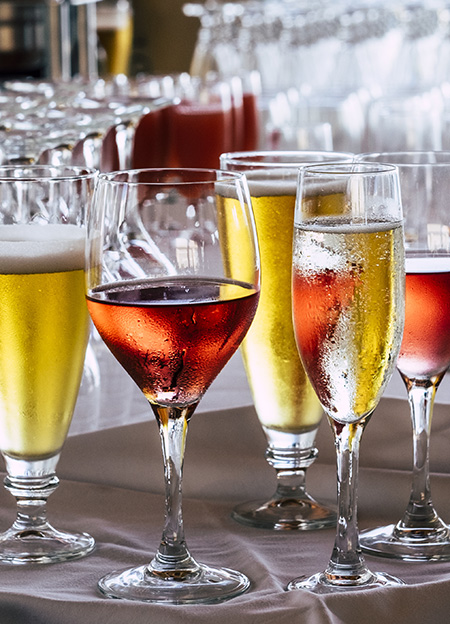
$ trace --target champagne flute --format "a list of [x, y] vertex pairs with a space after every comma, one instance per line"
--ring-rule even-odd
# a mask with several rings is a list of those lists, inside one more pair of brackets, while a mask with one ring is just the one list
[[[292, 249], [294, 214], [298, 168], [302, 165], [317, 161], [352, 161], [352, 154], [337, 152], [258, 151], [228, 153], [221, 156], [221, 169], [245, 172], [248, 181], [260, 248], [262, 272], [260, 301], [254, 321], [240, 348], [257, 414], [267, 440], [266, 459], [276, 472], [277, 485], [275, 493], [267, 500], [255, 500], [238, 505], [232, 512], [233, 518], [244, 524], [256, 527], [279, 530], [305, 530], [325, 528], [336, 524], [336, 512], [310, 496], [306, 489], [306, 470], [315, 460], [318, 453], [314, 444], [323, 411], [303, 368], [296, 345], [291, 313]], [[237, 247], [232, 249], [232, 260], [238, 264], [241, 260], [241, 255]]]
[[[247, 590], [250, 582], [244, 574], [233, 570], [200, 564], [191, 555], [185, 542], [182, 513], [182, 469], [188, 423], [202, 396], [221, 369], [237, 349], [253, 318], [259, 297], [259, 257], [247, 183], [243, 174], [201, 169], [145, 169], [100, 175], [88, 228], [88, 307], [95, 325], [109, 349], [136, 383], [148, 400], [158, 423], [162, 442], [166, 488], [165, 523], [159, 549], [149, 564], [119, 572], [112, 572], [99, 581], [99, 589], [108, 597], [167, 603], [209, 603], [228, 599]], [[229, 246], [239, 243], [242, 262], [236, 265], [229, 262]]]
[[295, 216], [293, 258], [293, 313], [295, 334], [302, 361], [313, 387], [325, 411], [333, 431], [337, 456], [338, 523], [334, 547], [327, 569], [308, 578], [302, 577], [289, 582], [288, 589], [302, 588], [317, 593], [328, 593], [345, 590], [366, 589], [384, 585], [402, 583], [399, 579], [369, 570], [360, 549], [356, 512], [359, 447], [362, 434], [377, 405], [394, 367], [402, 336], [404, 317], [404, 261], [402, 212], [397, 169], [391, 165], [358, 163], [348, 164], [313, 165], [302, 170]]
[[361, 533], [361, 543], [363, 550], [370, 554], [407, 560], [450, 560], [450, 529], [439, 516], [432, 503], [429, 469], [429, 444], [433, 408], [436, 392], [450, 364], [450, 251], [448, 201], [450, 190], [450, 152], [416, 152], [369, 153], [361, 156], [364, 160], [393, 163], [398, 167], [404, 208], [406, 252], [406, 290], [405, 329], [397, 367], [406, 387], [411, 414], [413, 433], [413, 465], [411, 493], [404, 515], [396, 524], [366, 530]]
[[0, 307], [0, 447], [6, 466], [5, 488], [17, 499], [17, 518], [13, 525], [0, 536], [0, 562], [16, 564], [56, 562], [81, 557], [94, 549], [94, 540], [90, 535], [57, 530], [48, 523], [46, 515], [46, 500], [59, 484], [55, 471], [71, 421], [81, 381], [89, 332], [89, 317], [85, 299], [85, 219], [93, 191], [96, 172], [77, 167], [3, 166], [0, 170]]

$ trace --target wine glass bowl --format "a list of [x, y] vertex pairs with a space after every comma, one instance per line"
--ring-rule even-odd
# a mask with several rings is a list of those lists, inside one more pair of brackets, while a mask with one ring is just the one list
[[86, 533], [75, 533], [54, 529], [47, 520], [46, 500], [59, 484], [55, 471], [73, 415], [82, 376], [89, 331], [89, 317], [85, 301], [85, 220], [94, 186], [95, 172], [78, 167], [0, 166], [0, 253], [2, 268], [0, 274], [1, 304], [0, 322], [2, 338], [0, 344], [0, 398], [2, 406], [0, 417], [0, 447], [6, 466], [5, 488], [17, 499], [17, 519], [9, 529], [0, 535], [0, 562], [16, 564], [57, 562], [80, 557], [91, 552], [95, 544], [94, 539]]
[[288, 590], [303, 589], [318, 593], [365, 589], [401, 583], [399, 579], [369, 570], [360, 549], [357, 521], [357, 483], [360, 440], [390, 378], [400, 346], [404, 317], [404, 257], [402, 211], [397, 170], [394, 166], [362, 163], [348, 164], [320, 164], [308, 166], [301, 170], [295, 216], [293, 258], [293, 324], [302, 363], [330, 423], [334, 436], [337, 459], [338, 518], [334, 548], [326, 570], [308, 578], [302, 577], [289, 582]]
[[314, 161], [352, 161], [352, 154], [337, 152], [313, 151], [230, 152], [221, 156], [222, 169], [245, 172], [249, 186], [260, 248], [262, 273], [260, 302], [254, 321], [241, 346], [241, 352], [257, 415], [267, 439], [266, 460], [276, 470], [277, 485], [275, 494], [267, 500], [250, 501], [239, 504], [232, 512], [233, 519], [250, 526], [278, 530], [308, 530], [324, 528], [336, 525], [336, 514], [334, 510], [314, 499], [306, 490], [306, 471], [319, 454], [314, 444], [323, 411], [302, 366], [296, 345], [291, 312], [292, 247], [298, 167]]
[[[209, 603], [228, 599], [247, 590], [250, 582], [244, 574], [227, 568], [211, 567], [197, 562], [190, 553], [185, 542], [182, 513], [182, 470], [188, 423], [203, 394], [238, 347], [252, 321], [259, 298], [259, 255], [247, 184], [244, 175], [203, 169], [146, 169], [100, 175], [88, 230], [88, 306], [94, 323], [107, 346], [148, 399], [159, 427], [162, 442], [166, 488], [166, 512], [162, 538], [157, 552], [149, 564], [108, 575], [99, 581], [100, 591], [108, 597], [154, 602], [183, 603]], [[240, 250], [240, 263], [233, 262], [236, 249]]]

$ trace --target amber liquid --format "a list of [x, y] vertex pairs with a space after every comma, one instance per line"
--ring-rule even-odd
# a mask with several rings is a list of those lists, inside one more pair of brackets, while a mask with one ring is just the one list
[[[294, 223], [295, 193], [295, 181], [271, 183], [266, 180], [249, 181], [261, 257], [261, 289], [259, 306], [252, 325], [242, 344], [241, 351], [248, 380], [258, 417], [262, 425], [267, 428], [292, 433], [300, 433], [317, 427], [322, 417], [322, 409], [303, 368], [298, 352], [293, 328], [291, 288], [292, 276], [292, 247]], [[228, 246], [228, 261], [232, 267], [237, 263], [242, 266], [246, 257], [244, 245], [236, 234]]]

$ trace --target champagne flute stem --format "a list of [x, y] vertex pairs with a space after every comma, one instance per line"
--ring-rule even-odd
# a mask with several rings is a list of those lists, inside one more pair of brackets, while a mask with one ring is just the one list
[[165, 520], [163, 532], [158, 552], [150, 565], [150, 572], [166, 578], [182, 578], [199, 570], [199, 566], [191, 556], [188, 550], [185, 539], [182, 511], [182, 484], [183, 468], [188, 422], [194, 408], [156, 407], [152, 406], [157, 414], [163, 451], [165, 484]]
[[396, 530], [397, 534], [408, 530], [427, 527], [435, 529], [437, 524], [442, 524], [437, 515], [432, 504], [429, 473], [429, 443], [433, 406], [437, 387], [442, 378], [442, 375], [431, 380], [410, 380], [403, 376], [408, 392], [408, 400], [410, 405], [413, 430], [413, 462], [412, 485], [410, 499], [403, 518], [397, 525]]
[[341, 424], [330, 419], [334, 433], [337, 458], [337, 483], [338, 505], [338, 517], [336, 537], [332, 554], [325, 575], [329, 583], [358, 585], [367, 582], [372, 575], [367, 568], [360, 547], [357, 520], [357, 490], [359, 455], [359, 449], [361, 437], [369, 418], [367, 417], [362, 421], [352, 424]]

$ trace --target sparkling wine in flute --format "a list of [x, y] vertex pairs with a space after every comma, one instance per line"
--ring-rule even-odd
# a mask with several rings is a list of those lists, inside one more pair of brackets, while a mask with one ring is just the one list
[[[292, 319], [291, 283], [292, 277], [292, 249], [296, 180], [274, 181], [249, 179], [249, 184], [259, 243], [262, 267], [260, 302], [253, 323], [240, 346], [246, 372], [259, 420], [265, 428], [297, 434], [317, 428], [322, 416], [322, 409], [303, 368], [296, 345]], [[239, 239], [229, 246], [230, 262], [242, 262], [243, 253]], [[277, 222], [277, 228], [272, 227]]]
[[303, 362], [313, 386], [324, 408], [331, 417], [341, 423], [357, 422], [374, 411], [395, 363], [392, 358], [401, 341], [402, 329], [396, 320], [397, 310], [403, 308], [402, 289], [396, 287], [399, 266], [402, 262], [403, 234], [400, 224], [376, 222], [356, 226], [348, 224], [343, 217], [341, 222], [326, 223], [295, 228], [293, 289], [295, 328]]
[[288, 590], [305, 589], [319, 594], [401, 584], [400, 580], [384, 573], [372, 572], [367, 567], [361, 552], [357, 522], [357, 488], [359, 449], [361, 438], [391, 376], [401, 344], [404, 321], [404, 238], [398, 174], [396, 168], [390, 165], [358, 163], [308, 166], [300, 172], [298, 203], [295, 215], [293, 257], [293, 313], [295, 333], [302, 362], [327, 416], [333, 432], [337, 459], [338, 520], [334, 545], [327, 569], [314, 575], [295, 579], [288, 584]]
[[84, 255], [85, 243], [85, 232], [77, 226], [55, 224], [43, 226], [25, 225], [0, 226], [0, 448], [3, 454], [16, 459], [37, 460], [53, 456], [61, 450], [70, 424], [79, 388], [88, 337], [89, 317], [84, 297], [85, 287]]
[[[138, 385], [152, 406], [196, 405], [208, 387], [237, 348], [251, 321], [258, 301], [258, 294], [250, 284], [231, 281], [219, 281], [205, 278], [173, 277], [162, 280], [139, 280], [101, 286], [93, 290], [88, 299], [88, 308], [93, 320], [103, 339], [113, 354]], [[162, 413], [155, 408], [155, 415], [159, 419]]]

